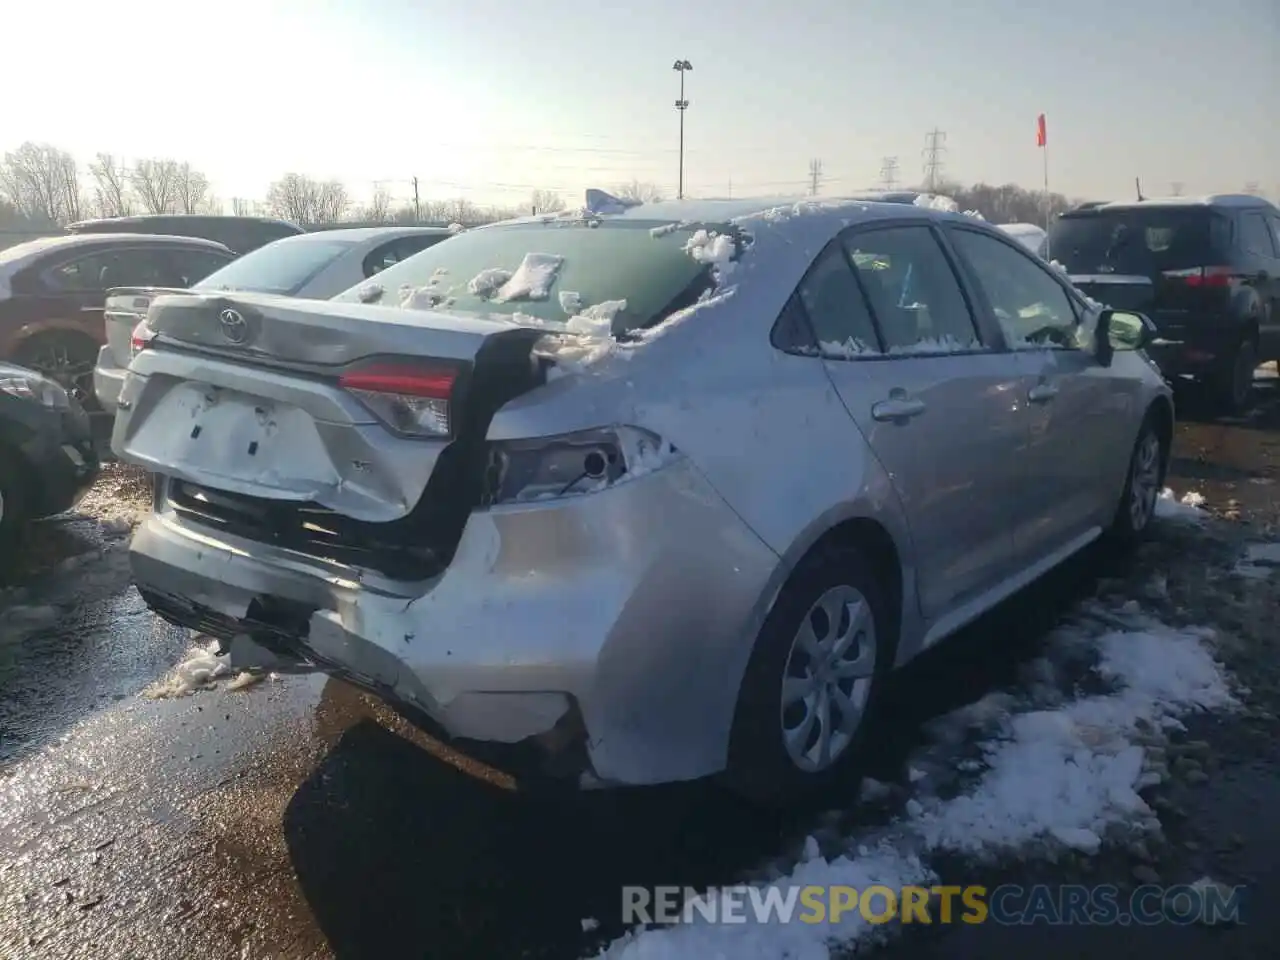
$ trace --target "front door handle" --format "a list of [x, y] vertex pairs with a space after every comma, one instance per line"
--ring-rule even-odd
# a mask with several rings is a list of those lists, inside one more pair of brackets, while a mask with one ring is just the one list
[[922, 400], [908, 396], [905, 391], [895, 390], [890, 392], [890, 398], [872, 405], [872, 417], [877, 421], [903, 421], [920, 415], [926, 411], [926, 405]]
[[1032, 388], [1028, 394], [1029, 401], [1033, 403], [1045, 403], [1050, 401], [1056, 397], [1060, 392], [1058, 387], [1048, 383], [1041, 383]]

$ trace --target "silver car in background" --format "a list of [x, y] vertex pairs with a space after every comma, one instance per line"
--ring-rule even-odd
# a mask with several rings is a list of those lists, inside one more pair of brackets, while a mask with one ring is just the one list
[[[194, 285], [191, 289], [224, 291], [235, 290], [325, 300], [452, 235], [449, 228], [414, 226], [380, 226], [317, 231], [281, 238], [237, 258]], [[118, 287], [108, 291], [105, 309], [106, 343], [99, 352], [94, 372], [94, 392], [104, 410], [114, 412], [125, 370], [146, 331], [134, 335], [153, 298], [169, 290], [158, 287]]]
[[224, 639], [236, 665], [318, 668], [373, 690], [460, 744], [502, 743], [585, 785], [658, 783], [720, 774], [746, 796], [777, 803], [828, 785], [853, 770], [884, 676], [1104, 534], [1129, 542], [1149, 527], [1175, 423], [1170, 391], [1145, 354], [1146, 318], [1092, 306], [1048, 265], [997, 228], [969, 217], [900, 203], [712, 201], [630, 205], [596, 193], [582, 211], [480, 227], [437, 246], [326, 303], [214, 292], [158, 298], [147, 316], [155, 335], [129, 368], [112, 443], [119, 457], [162, 475], [152, 513], [131, 541], [132, 565], [140, 593], [162, 617]]

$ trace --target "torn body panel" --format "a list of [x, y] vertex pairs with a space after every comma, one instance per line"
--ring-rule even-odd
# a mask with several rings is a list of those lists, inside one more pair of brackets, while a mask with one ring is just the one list
[[625, 484], [573, 500], [501, 507], [471, 513], [451, 564], [431, 581], [410, 583], [234, 536], [211, 536], [182, 521], [164, 498], [134, 538], [131, 555], [136, 580], [144, 594], [181, 598], [252, 630], [251, 620], [266, 598], [291, 605], [307, 618], [302, 629], [285, 628], [302, 654], [341, 668], [356, 681], [424, 712], [455, 737], [508, 742], [549, 732], [573, 705], [580, 711], [593, 775], [610, 782], [639, 784], [696, 778], [723, 769], [742, 666], [749, 652], [750, 616], [780, 561], [734, 514], [686, 459]]

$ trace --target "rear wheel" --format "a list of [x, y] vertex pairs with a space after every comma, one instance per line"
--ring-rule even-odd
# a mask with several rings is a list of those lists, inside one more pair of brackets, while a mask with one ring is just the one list
[[726, 782], [732, 790], [757, 803], [780, 805], [809, 796], [855, 774], [856, 759], [892, 657], [891, 618], [884, 589], [861, 554], [851, 548], [829, 548], [815, 552], [797, 567], [776, 601], [759, 634], [740, 689], [732, 732]]
[[86, 411], [94, 412], [99, 409], [93, 385], [93, 376], [98, 350], [97, 345], [86, 336], [69, 332], [47, 332], [32, 337], [21, 345], [15, 354], [15, 363], [35, 370], [58, 383], [82, 405]]
[[1219, 373], [1212, 384], [1218, 407], [1226, 414], [1239, 414], [1247, 409], [1251, 397], [1254, 373], [1259, 363], [1257, 343], [1252, 339], [1246, 339], [1239, 344], [1234, 355]]

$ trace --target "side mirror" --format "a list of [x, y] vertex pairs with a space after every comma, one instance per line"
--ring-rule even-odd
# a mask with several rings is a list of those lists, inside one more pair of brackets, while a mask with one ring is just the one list
[[1100, 313], [1096, 331], [1096, 354], [1100, 364], [1107, 367], [1111, 364], [1115, 351], [1134, 351], [1143, 349], [1156, 337], [1157, 329], [1149, 318], [1138, 313], [1107, 308]]

